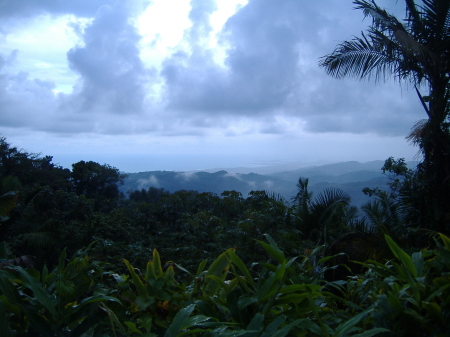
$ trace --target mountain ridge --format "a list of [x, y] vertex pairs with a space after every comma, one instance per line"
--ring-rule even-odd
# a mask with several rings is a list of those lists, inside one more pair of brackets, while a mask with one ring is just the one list
[[[233, 170], [219, 169], [215, 172], [209, 172], [205, 170], [197, 171], [150, 171], [135, 173], [130, 173], [121, 188], [122, 192], [146, 189], [151, 187], [162, 188], [170, 192], [181, 190], [194, 190], [200, 192], [210, 192], [220, 195], [225, 191], [236, 190], [246, 197], [250, 191], [263, 190], [277, 194], [289, 201], [296, 195], [296, 185], [300, 177], [309, 179], [309, 188], [315, 195], [327, 188], [340, 188], [351, 196], [353, 205], [360, 206], [368, 201], [369, 197], [361, 193], [364, 187], [387, 189], [388, 177], [382, 173], [381, 168], [385, 163], [381, 159], [362, 163], [355, 161], [349, 161], [313, 166], [307, 166], [294, 169], [275, 172], [268, 174], [262, 174], [253, 172], [245, 173], [238, 173]], [[415, 165], [411, 161], [409, 165]], [[259, 171], [256, 167], [254, 171]]]

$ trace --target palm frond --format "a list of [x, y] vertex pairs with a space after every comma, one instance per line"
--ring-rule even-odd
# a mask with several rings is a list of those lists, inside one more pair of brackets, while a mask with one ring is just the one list
[[344, 205], [349, 205], [351, 199], [348, 193], [338, 188], [328, 188], [318, 194], [313, 203], [315, 207], [322, 206], [326, 208], [332, 207], [339, 203], [346, 204]]
[[[415, 84], [419, 84], [425, 79], [430, 80], [430, 70], [439, 60], [433, 50], [433, 44], [428, 43], [431, 37], [419, 35], [415, 32], [431, 31], [428, 29], [420, 29], [428, 25], [438, 26], [447, 19], [447, 15], [441, 15], [437, 17], [435, 8], [428, 9], [427, 15], [417, 9], [413, 1], [407, 1], [408, 26], [406, 27], [392, 15], [377, 6], [375, 1], [355, 0], [356, 9], [362, 9], [366, 17], [370, 16], [373, 20], [372, 24], [368, 29], [368, 34], [361, 37], [355, 37], [350, 41], [345, 41], [337, 46], [332, 53], [323, 57], [319, 61], [319, 65], [325, 68], [328, 74], [337, 78], [342, 78], [347, 76], [370, 79], [371, 75], [375, 75], [376, 81], [381, 78], [385, 80], [389, 74], [393, 74], [399, 79], [411, 79]], [[440, 38], [437, 44], [441, 46], [444, 40]]]
[[398, 203], [393, 199], [385, 192], [377, 195], [376, 199], [362, 206], [361, 208], [364, 213], [370, 221], [372, 225], [376, 228], [380, 228], [383, 226], [387, 226], [387, 228], [395, 228], [401, 224], [401, 209]]
[[35, 232], [23, 234], [19, 236], [19, 237], [29, 245], [33, 247], [38, 248], [47, 247], [55, 244], [58, 242], [59, 236], [56, 232], [50, 231], [37, 231], [39, 232]]
[[423, 138], [426, 127], [429, 121], [428, 119], [421, 119], [415, 123], [410, 132], [406, 138], [407, 141], [413, 145], [418, 145], [421, 143], [421, 139]]
[[342, 78], [348, 76], [359, 78], [369, 77], [373, 72], [378, 80], [381, 77], [386, 78], [388, 74], [395, 72], [398, 66], [398, 60], [387, 52], [389, 49], [380, 49], [378, 45], [381, 41], [370, 41], [368, 37], [363, 34], [362, 38], [356, 37], [350, 41], [345, 41], [341, 44], [330, 54], [321, 58], [319, 65], [324, 68], [328, 74], [336, 78]]
[[421, 28], [427, 28], [425, 29], [421, 29], [416, 31], [424, 33], [433, 32], [432, 36], [429, 35], [425, 36], [429, 39], [434, 39], [439, 40], [442, 42], [448, 39], [449, 32], [450, 26], [450, 2], [446, 0], [423, 0], [423, 5], [419, 6], [420, 10], [420, 20], [423, 24]]

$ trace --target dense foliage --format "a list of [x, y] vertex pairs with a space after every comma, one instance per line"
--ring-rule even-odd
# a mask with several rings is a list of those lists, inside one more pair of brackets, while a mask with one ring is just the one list
[[448, 336], [450, 332], [450, 312], [449, 165], [450, 141], [448, 123], [449, 99], [448, 42], [450, 5], [448, 1], [427, 0], [420, 6], [406, 0], [408, 17], [405, 26], [371, 1], [356, 0], [358, 7], [375, 18], [367, 36], [343, 43], [321, 63], [335, 76], [356, 75], [364, 77], [373, 71], [380, 73], [389, 70], [417, 85], [424, 81], [429, 85], [430, 96], [419, 96], [430, 119], [416, 125], [410, 138], [420, 147], [425, 159], [416, 170], [409, 169], [403, 159], [388, 158], [382, 170], [390, 178], [389, 191], [369, 187], [363, 191], [373, 199], [359, 210], [351, 204], [350, 196], [338, 189], [326, 189], [314, 196], [308, 189], [308, 177], [299, 177], [296, 194], [288, 201], [268, 191], [251, 191], [246, 197], [231, 189], [220, 194], [183, 190], [172, 192], [153, 187], [121, 194], [118, 187], [127, 176], [110, 165], [82, 161], [73, 164], [71, 171], [52, 163], [52, 157], [29, 153], [12, 146], [1, 136], [0, 143], [0, 336], [262, 336]]
[[[269, 235], [265, 235], [268, 242], [259, 241], [268, 262], [258, 264], [258, 269], [248, 269], [233, 248], [229, 248], [210, 264], [206, 261], [200, 262], [195, 273], [190, 273], [173, 261], [163, 266], [157, 249], [153, 250], [151, 261], [139, 271], [125, 259], [120, 262], [127, 267], [125, 272], [115, 272], [115, 266], [94, 260], [87, 251], [78, 252], [66, 262], [66, 251], [61, 254], [57, 267], [50, 271], [45, 266], [41, 271], [31, 268], [11, 267], [0, 271], [0, 329], [2, 336], [38, 335], [43, 336], [188, 336], [358, 336], [388, 335], [409, 336], [446, 336], [450, 331], [450, 280], [448, 274], [450, 263], [450, 239], [442, 234], [435, 250], [424, 249], [409, 256], [387, 235], [386, 240], [395, 259], [382, 263], [370, 260], [363, 264], [365, 271], [359, 276], [333, 282], [322, 281], [321, 275], [326, 271], [325, 262], [329, 257], [314, 261], [315, 254], [288, 259]], [[180, 283], [176, 277], [178, 273], [185, 273], [186, 282]]]
[[[421, 336], [448, 332], [448, 295], [449, 239], [441, 233], [436, 249], [425, 249], [408, 256], [390, 237], [412, 251], [431, 240], [418, 240], [417, 228], [408, 225], [409, 198], [415, 199], [408, 191], [415, 178], [402, 160], [388, 159], [383, 170], [391, 175], [391, 191], [365, 190], [375, 198], [360, 211], [351, 205], [349, 196], [340, 190], [329, 189], [315, 195], [308, 191], [308, 178], [299, 178], [298, 192], [290, 202], [267, 191], [251, 191], [246, 199], [237, 191], [225, 191], [220, 195], [182, 190], [172, 193], [160, 188], [129, 192], [127, 198], [119, 193], [118, 186], [125, 177], [119, 170], [108, 165], [82, 161], [73, 165], [71, 172], [52, 163], [51, 158], [28, 153], [11, 146], [1, 138], [0, 206], [2, 243], [0, 250], [0, 327], [2, 336], [64, 336], [141, 335], [154, 336], [213, 335], [284, 336], [289, 335], [370, 336], [380, 333]], [[420, 322], [418, 327], [407, 324], [412, 317]]]

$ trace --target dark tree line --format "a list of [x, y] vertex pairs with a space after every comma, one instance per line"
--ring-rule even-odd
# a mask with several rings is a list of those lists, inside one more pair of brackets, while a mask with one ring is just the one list
[[450, 196], [450, 122], [449, 118], [450, 104], [450, 0], [425, 0], [419, 3], [412, 0], [406, 0], [406, 17], [403, 22], [377, 5], [374, 0], [357, 0], [353, 2], [366, 16], [372, 17], [372, 23], [366, 33], [338, 45], [333, 52], [321, 59], [320, 64], [331, 75], [337, 78], [348, 77], [385, 79], [392, 74], [397, 80], [412, 83], [425, 112], [424, 118], [414, 125], [407, 139], [419, 147], [422, 160], [414, 173], [414, 183], [410, 185], [417, 197], [411, 207], [415, 209], [414, 216], [410, 217], [411, 225], [444, 232], [450, 231], [450, 205], [448, 201]]
[[[308, 178], [299, 178], [298, 193], [289, 201], [267, 191], [251, 191], [247, 197], [236, 191], [225, 191], [219, 196], [213, 193], [182, 190], [172, 193], [160, 188], [152, 187], [121, 194], [118, 187], [126, 176], [110, 165], [81, 161], [72, 165], [72, 171], [52, 163], [52, 157], [28, 153], [11, 146], [3, 137], [1, 141], [0, 184], [0, 209], [3, 220], [0, 224], [1, 241], [6, 241], [16, 255], [31, 254], [42, 262], [55, 263], [55, 256], [66, 246], [71, 253], [96, 241], [93, 249], [99, 258], [115, 263], [125, 256], [132, 261], [144, 263], [153, 248], [157, 248], [169, 260], [175, 260], [189, 268], [199, 261], [221, 253], [225, 248], [234, 247], [243, 251], [242, 258], [246, 261], [256, 261], [262, 252], [257, 240], [264, 240], [264, 234], [270, 234], [293, 257], [321, 245], [335, 249], [334, 242], [339, 239], [340, 247], [348, 246], [355, 251], [345, 253], [364, 259], [363, 250], [382, 251], [387, 248], [382, 233], [387, 233], [400, 241], [419, 246], [424, 241], [416, 240], [416, 228], [407, 221], [419, 210], [410, 205], [422, 202], [414, 187], [418, 183], [415, 175], [402, 160], [388, 159], [382, 170], [391, 175], [391, 191], [366, 190], [374, 199], [360, 210], [351, 205], [350, 197], [338, 189], [328, 189], [316, 195], [308, 191]], [[341, 238], [351, 232], [355, 234]]]

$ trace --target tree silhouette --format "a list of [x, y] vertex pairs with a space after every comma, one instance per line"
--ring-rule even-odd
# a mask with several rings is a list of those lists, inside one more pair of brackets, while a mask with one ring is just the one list
[[[392, 74], [400, 81], [404, 80], [413, 84], [428, 118], [415, 124], [411, 133], [408, 137], [413, 143], [419, 146], [423, 160], [416, 173], [417, 178], [425, 186], [418, 191], [423, 201], [422, 226], [431, 227], [442, 232], [448, 230], [450, 218], [449, 204], [445, 200], [450, 194], [450, 134], [449, 130], [450, 92], [450, 0], [423, 0], [419, 5], [413, 0], [406, 0], [406, 18], [403, 23], [394, 16], [378, 6], [375, 1], [355, 0], [356, 9], [361, 9], [366, 17], [370, 16], [374, 20], [366, 33], [338, 45], [332, 53], [321, 58], [319, 65], [324, 67], [327, 73], [337, 78], [350, 77], [383, 79]], [[421, 94], [425, 90], [427, 94]]]

